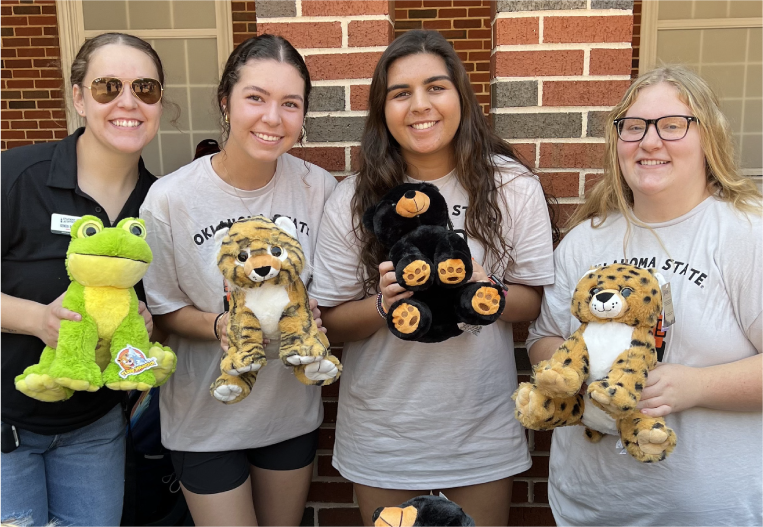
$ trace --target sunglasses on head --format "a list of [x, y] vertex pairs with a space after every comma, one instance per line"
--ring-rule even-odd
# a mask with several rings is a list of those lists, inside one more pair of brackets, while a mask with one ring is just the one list
[[136, 98], [145, 103], [152, 105], [157, 103], [161, 100], [163, 92], [163, 88], [161, 84], [158, 80], [150, 78], [141, 78], [123, 81], [117, 78], [111, 77], [100, 77], [93, 80], [90, 86], [84, 86], [89, 89], [94, 100], [99, 103], [104, 104], [110, 103], [118, 97], [122, 92], [125, 82], [129, 83], [131, 91]]

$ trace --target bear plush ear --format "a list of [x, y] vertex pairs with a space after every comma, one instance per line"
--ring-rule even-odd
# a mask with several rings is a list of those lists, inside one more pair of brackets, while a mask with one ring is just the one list
[[293, 238], [297, 240], [297, 230], [292, 220], [285, 216], [279, 216], [274, 222], [277, 227]]
[[364, 226], [368, 232], [374, 233], [374, 226], [373, 221], [375, 213], [377, 209], [377, 205], [374, 205], [365, 210], [362, 220]]

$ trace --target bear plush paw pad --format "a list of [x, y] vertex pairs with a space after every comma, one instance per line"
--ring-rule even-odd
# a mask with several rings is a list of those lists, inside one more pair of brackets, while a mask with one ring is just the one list
[[466, 267], [462, 260], [458, 259], [449, 259], [438, 263], [438, 277], [440, 282], [444, 284], [458, 284], [463, 281], [466, 276]]
[[495, 314], [500, 307], [500, 293], [495, 288], [489, 287], [481, 287], [477, 291], [472, 299], [472, 307], [474, 311], [482, 315], [487, 316]]
[[415, 260], [409, 264], [404, 268], [402, 273], [405, 284], [410, 287], [415, 287], [426, 283], [430, 276], [431, 270], [429, 265], [425, 262], [421, 260]]
[[405, 303], [398, 305], [398, 307], [392, 311], [393, 319], [394, 328], [401, 333], [406, 334], [412, 333], [418, 329], [421, 318], [420, 311], [415, 306]]

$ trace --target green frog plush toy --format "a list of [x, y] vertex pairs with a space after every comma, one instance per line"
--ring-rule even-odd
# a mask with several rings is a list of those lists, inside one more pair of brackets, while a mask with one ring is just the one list
[[164, 383], [175, 370], [176, 357], [172, 350], [157, 343], [151, 345], [133, 286], [140, 281], [152, 260], [152, 253], [145, 239], [146, 231], [143, 220], [125, 217], [116, 227], [105, 228], [101, 220], [93, 216], [85, 216], [73, 223], [66, 261], [67, 271], [71, 281], [63, 300], [63, 307], [81, 315], [82, 321], [61, 320], [57, 348], [45, 347], [38, 363], [27, 368], [15, 380], [16, 389], [31, 397], [46, 402], [66, 400], [76, 391], [96, 391], [103, 386], [115, 390], [146, 390]]

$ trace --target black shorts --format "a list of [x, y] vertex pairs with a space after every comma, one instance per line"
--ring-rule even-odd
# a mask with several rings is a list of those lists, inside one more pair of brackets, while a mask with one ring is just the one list
[[314, 461], [318, 443], [318, 428], [312, 432], [272, 445], [244, 450], [217, 452], [203, 452], [171, 451], [171, 458], [177, 477], [186, 489], [196, 494], [215, 494], [235, 489], [244, 483], [250, 474], [250, 465], [267, 470], [295, 470], [308, 466]]

